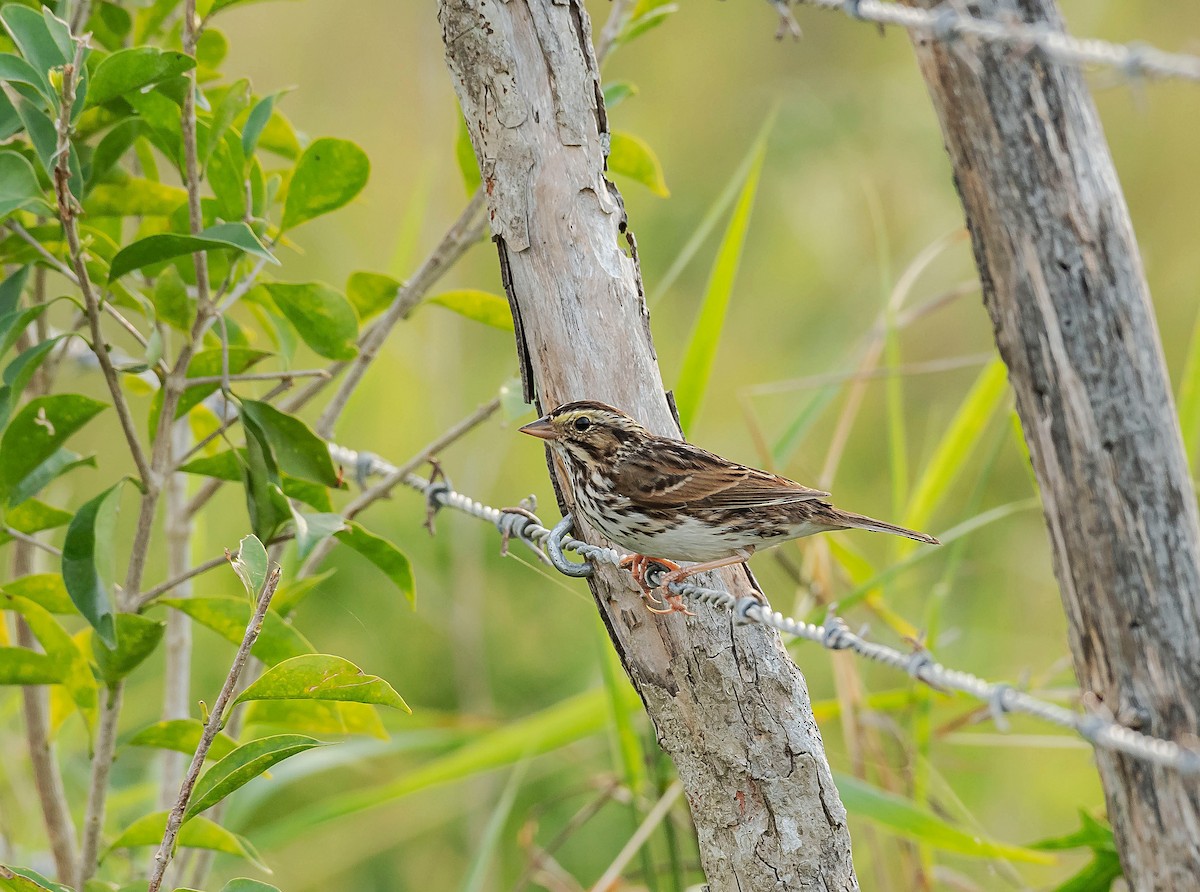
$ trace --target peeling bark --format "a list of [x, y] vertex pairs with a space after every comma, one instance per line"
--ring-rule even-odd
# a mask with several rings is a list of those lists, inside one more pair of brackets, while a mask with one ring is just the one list
[[[632, 234], [628, 233], [620, 195], [603, 174], [608, 135], [588, 17], [577, 0], [441, 0], [439, 11], [450, 71], [482, 172], [502, 275], [512, 308], [526, 396], [546, 409], [579, 397], [601, 399], [629, 411], [657, 434], [679, 436], [679, 428], [664, 391], [651, 338]], [[627, 574], [602, 565], [591, 580], [592, 591], [614, 644], [655, 725], [659, 741], [676, 764], [698, 832], [703, 866], [712, 890], [856, 890], [845, 811], [832, 779], [803, 679], [774, 633], [757, 626], [734, 627], [729, 616], [703, 610], [698, 617], [657, 617], [646, 611]], [[750, 591], [745, 571], [732, 570], [716, 578], [740, 596]], [[554, 468], [563, 508], [570, 510], [574, 500], [567, 477]], [[591, 542], [603, 541], [586, 526], [578, 534]]]
[[[914, 38], [917, 57], [939, 117], [972, 238], [996, 341], [1009, 373], [1042, 497], [1079, 683], [1121, 722], [1140, 731], [1187, 743], [1200, 731], [1200, 536], [1196, 505], [1150, 298], [1126, 205], [1091, 97], [1079, 71], [1049, 63], [1040, 52]], [[1113, 753], [1099, 752], [1097, 758], [1123, 866], [1132, 888], [1151, 891], [1194, 888], [1200, 873], [1200, 790], [1194, 780]], [[971, 13], [994, 20], [1016, 11], [1024, 21], [1063, 26], [1054, 0], [976, 0]], [[937, 0], [905, 0], [932, 9]]]

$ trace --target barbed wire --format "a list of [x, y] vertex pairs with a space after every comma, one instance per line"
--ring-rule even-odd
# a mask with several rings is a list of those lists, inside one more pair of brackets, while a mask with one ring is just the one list
[[[1082, 714], [1037, 698], [1006, 683], [989, 682], [977, 676], [941, 665], [926, 648], [906, 653], [856, 634], [831, 610], [821, 626], [787, 617], [753, 598], [737, 598], [728, 592], [679, 581], [669, 588], [694, 604], [729, 610], [739, 622], [757, 623], [831, 650], [843, 650], [902, 671], [936, 690], [961, 692], [986, 704], [997, 726], [1006, 730], [1005, 713], [1022, 713], [1076, 732], [1096, 748], [1120, 753], [1187, 774], [1200, 774], [1200, 753], [1171, 741], [1136, 732], [1100, 714]], [[451, 508], [495, 525], [507, 542], [516, 538], [538, 551], [543, 545], [548, 562], [565, 575], [579, 577], [591, 575], [595, 561], [619, 565], [624, 555], [615, 549], [589, 544], [571, 536], [572, 519], [569, 513], [553, 529], [545, 527], [527, 507], [497, 509], [454, 490], [444, 477], [435, 473], [433, 481], [409, 472], [400, 481], [423, 494], [431, 513], [441, 508]], [[353, 470], [360, 485], [372, 476], [392, 476], [400, 469], [373, 454], [330, 444], [332, 461]], [[583, 556], [585, 563], [570, 562], [563, 554], [564, 549]], [[648, 584], [654, 584], [654, 575], [647, 573]]]
[[1117, 69], [1130, 78], [1174, 78], [1200, 83], [1200, 56], [1168, 52], [1144, 43], [1119, 44], [1093, 38], [1078, 38], [1056, 29], [1045, 23], [1023, 23], [1014, 12], [1009, 21], [977, 18], [959, 10], [951, 0], [929, 10], [878, 0], [771, 0], [785, 18], [791, 16], [786, 4], [844, 12], [853, 18], [882, 25], [894, 25], [946, 42], [968, 37], [1024, 51], [1036, 48], [1056, 62], [1078, 67], [1097, 66]]

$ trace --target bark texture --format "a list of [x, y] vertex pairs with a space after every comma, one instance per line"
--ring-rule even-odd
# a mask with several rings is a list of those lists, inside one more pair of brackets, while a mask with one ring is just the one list
[[[679, 429], [665, 395], [651, 339], [633, 239], [627, 232], [620, 195], [603, 175], [607, 128], [587, 14], [576, 0], [441, 0], [439, 12], [452, 80], [466, 119], [488, 195], [491, 224], [516, 326], [517, 345], [528, 398], [535, 394], [542, 410], [578, 398], [596, 398], [624, 408], [658, 434], [679, 436]], [[728, 616], [705, 610], [696, 617], [657, 617], [645, 610], [626, 573], [604, 566], [591, 579], [592, 590], [616, 648], [657, 729], [658, 739], [677, 766], [699, 835], [702, 862], [712, 890], [856, 890], [845, 811], [832, 779], [803, 679], [774, 633], [755, 626], [735, 627]], [[721, 579], [739, 594], [749, 592], [745, 572], [731, 572]], [[568, 478], [558, 472], [556, 481], [567, 510], [574, 502]], [[602, 542], [594, 531], [583, 528], [581, 538]]]
[[[1187, 742], [1200, 732], [1200, 543], [1195, 501], [1152, 308], [1129, 216], [1096, 111], [1080, 72], [1050, 63], [1039, 53], [917, 39], [916, 53], [941, 123], [972, 238], [985, 301], [1012, 385], [1041, 492], [1079, 682], [1124, 724], [1145, 732]], [[1097, 757], [1124, 869], [1133, 889], [1175, 890], [1195, 887], [1200, 871], [1200, 789], [1193, 779], [1102, 751]], [[1015, 10], [1025, 21], [1062, 25], [1054, 0], [979, 0], [968, 5], [976, 16], [999, 19]], [[932, 9], [937, 0], [905, 0]]]

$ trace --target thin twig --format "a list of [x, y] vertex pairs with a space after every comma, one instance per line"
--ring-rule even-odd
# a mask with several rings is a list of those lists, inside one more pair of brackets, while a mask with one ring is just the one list
[[331, 377], [329, 371], [325, 369], [304, 369], [291, 371], [285, 370], [270, 372], [233, 374], [227, 376], [221, 375], [205, 376], [186, 378], [187, 387], [215, 384], [222, 385], [228, 382], [267, 381], [289, 381], [299, 378], [308, 378], [312, 377], [326, 379]]
[[258, 599], [256, 609], [247, 627], [243, 639], [224, 684], [205, 724], [201, 738], [183, 781], [175, 804], [169, 814], [162, 842], [153, 860], [147, 892], [158, 892], [165, 872], [173, 856], [176, 840], [193, 790], [208, 752], [222, 725], [225, 711], [250, 654], [251, 649], [258, 637], [267, 611], [281, 578], [281, 569], [276, 565], [269, 574]]
[[100, 365], [131, 453], [144, 487], [153, 485], [151, 469], [138, 437], [134, 422], [100, 326], [100, 303], [93, 289], [85, 264], [76, 221], [76, 201], [70, 190], [70, 116], [76, 93], [76, 77], [81, 65], [86, 44], [79, 39], [73, 63], [63, 66], [61, 97], [62, 110], [57, 125], [57, 158], [54, 175], [58, 214], [63, 226], [75, 275], [85, 302], [93, 349]]
[[155, 599], [194, 578], [227, 563], [227, 559], [222, 555], [191, 567], [160, 584], [153, 587], [139, 594], [133, 601], [133, 608], [135, 612], [140, 612]]
[[[184, 93], [181, 121], [181, 133], [184, 152], [185, 168], [184, 174], [188, 197], [189, 221], [191, 233], [195, 235], [203, 230], [200, 184], [201, 177], [198, 160], [196, 125], [196, 74], [194, 68], [186, 75], [190, 83]], [[183, 14], [182, 48], [184, 53], [194, 58], [199, 37], [195, 0], [185, 0]], [[198, 302], [202, 305], [209, 304], [209, 282], [206, 256], [204, 252], [196, 252], [193, 256]]]
[[1188, 54], [1172, 53], [1141, 44], [1120, 45], [1096, 39], [1076, 38], [1046, 24], [1028, 24], [1014, 17], [1004, 22], [979, 18], [959, 12], [949, 1], [929, 10], [876, 0], [793, 0], [798, 4], [847, 13], [854, 18], [884, 25], [894, 25], [947, 42], [966, 37], [1010, 47], [1019, 52], [1037, 48], [1053, 61], [1078, 67], [1095, 65], [1118, 69], [1131, 78], [1152, 77], [1200, 81], [1200, 57]]
[[124, 682], [117, 682], [113, 686], [101, 686], [100, 718], [96, 733], [94, 752], [92, 758], [92, 770], [83, 828], [82, 844], [76, 888], [83, 889], [97, 867], [101, 833], [104, 821], [110, 774], [116, 745], [118, 719], [123, 698]]
[[[164, 638], [165, 666], [164, 670], [162, 720], [187, 719], [190, 699], [190, 672], [192, 649], [191, 618], [181, 611], [169, 611]], [[192, 518], [186, 514], [188, 477], [180, 472], [168, 475], [164, 485], [164, 520], [167, 548], [167, 571], [174, 578], [184, 577], [176, 584], [178, 597], [191, 597], [192, 542], [193, 532]], [[159, 805], [163, 810], [170, 806], [183, 769], [183, 754], [173, 750], [165, 750], [162, 755], [160, 768]], [[190, 444], [191, 432], [188, 420], [182, 417], [172, 425], [173, 455], [185, 451]]]
[[676, 779], [662, 796], [621, 850], [605, 872], [592, 887], [593, 892], [608, 892], [614, 885], [629, 862], [637, 853], [669, 812], [682, 793], [682, 782]]
[[[347, 520], [351, 520], [375, 502], [386, 497], [394, 487], [404, 482], [407, 476], [438, 453], [490, 418], [501, 407], [498, 396], [480, 407], [428, 444], [407, 462], [403, 465], [390, 471], [380, 482], [367, 489], [349, 503], [342, 513]], [[299, 575], [302, 579], [313, 573], [332, 547], [333, 541], [327, 538], [316, 546], [303, 565]], [[331, 446], [331, 454], [336, 463], [339, 458], [339, 447]]]
[[601, 31], [595, 43], [595, 52], [598, 64], [603, 62], [614, 47], [632, 12], [632, 5], [631, 0], [613, 0], [609, 14]]
[[86, 26], [90, 15], [92, 0], [78, 0], [78, 4], [76, 7], [70, 20], [70, 29], [72, 34], [77, 34], [82, 32]]
[[22, 532], [7, 525], [3, 525], [3, 533], [13, 539], [24, 543], [57, 557], [63, 556], [61, 550], [53, 546], [43, 542], [28, 534]]
[[[46, 689], [40, 686], [23, 686], [22, 690], [25, 730], [34, 782], [38, 795], [47, 836], [58, 879], [69, 882], [76, 870], [78, 844], [62, 779], [49, 732], [49, 719]], [[17, 543], [13, 550], [12, 574], [15, 579], [34, 572], [33, 551], [27, 543]], [[19, 646], [32, 649], [37, 647], [36, 639], [23, 617], [16, 616], [16, 639]]]
[[[485, 203], [484, 192], [479, 188], [455, 222], [447, 231], [438, 245], [409, 280], [402, 286], [384, 314], [360, 337], [357, 357], [340, 367], [348, 369], [337, 390], [315, 425], [315, 430], [323, 439], [330, 439], [337, 421], [365, 373], [396, 324], [409, 315], [435, 281], [462, 256], [467, 249], [481, 238], [486, 223], [482, 213]], [[292, 411], [305, 403], [319, 389], [311, 387], [297, 395], [287, 410]]]

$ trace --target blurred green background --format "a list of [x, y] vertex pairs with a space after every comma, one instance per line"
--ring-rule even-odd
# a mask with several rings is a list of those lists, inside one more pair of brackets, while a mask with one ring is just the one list
[[[639, 246], [663, 377], [673, 387], [728, 212], [668, 289], [658, 285], [747, 156], [766, 118], [777, 108], [747, 240], [710, 385], [688, 439], [759, 466], [799, 417], [813, 421], [774, 468], [803, 482], [830, 487], [843, 508], [902, 521], [913, 492], [991, 351], [991, 330], [975, 290], [895, 331], [881, 361], [898, 374], [868, 378], [835, 476], [820, 479], [849, 395], [812, 378], [855, 371], [893, 289], [922, 252], [947, 240], [906, 292], [905, 309], [941, 298], [975, 273], [940, 135], [905, 35], [800, 7], [801, 41], [774, 41], [776, 15], [765, 2], [689, 0], [663, 24], [610, 56], [603, 77], [638, 89], [611, 114], [612, 126], [645, 139], [661, 160], [670, 198], [618, 177]], [[354, 742], [302, 757], [236, 796], [229, 823], [258, 843], [284, 891], [466, 889], [473, 869], [484, 870], [475, 888], [514, 889], [538, 849], [550, 846], [563, 877], [531, 888], [584, 889], [606, 869], [669, 777], [643, 716], [634, 725], [651, 766], [638, 810], [606, 794], [622, 776], [602, 681], [609, 650], [585, 586], [536, 569], [519, 547], [503, 559], [493, 530], [447, 511], [430, 539], [419, 496], [403, 491], [370, 511], [369, 525], [405, 548], [416, 570], [418, 599], [413, 611], [367, 562], [341, 548], [329, 563], [338, 569], [301, 607], [296, 622], [322, 652], [341, 654], [390, 681], [414, 708], [414, 716], [386, 716], [392, 742]], [[229, 37], [228, 75], [250, 77], [256, 94], [295, 86], [280, 106], [306, 135], [353, 138], [372, 159], [372, 181], [355, 205], [306, 226], [282, 275], [340, 285], [355, 269], [409, 275], [467, 200], [454, 152], [457, 121], [433, 2], [304, 0], [233, 8], [214, 24]], [[833, 768], [895, 791], [974, 833], [1018, 845], [1075, 831], [1080, 809], [1102, 815], [1103, 799], [1087, 746], [1038, 724], [1015, 719], [1002, 735], [976, 704], [911, 690], [906, 678], [801, 645], [792, 650], [809, 683]], [[1066, 701], [1073, 688], [1066, 632], [1033, 487], [1006, 398], [956, 450], [963, 467], [946, 485], [926, 528], [938, 535], [994, 507], [1025, 503], [901, 572], [846, 617], [899, 646], [905, 631], [936, 628], [935, 653], [943, 663]], [[1197, 311], [1200, 91], [1193, 85], [1135, 83], [1103, 70], [1089, 75], [1139, 238], [1174, 381], [1178, 381]], [[337, 442], [400, 462], [499, 389], [516, 372], [511, 336], [428, 305], [397, 329], [337, 428]], [[851, 813], [856, 862], [863, 888], [1049, 889], [1082, 868], [1087, 852], [1063, 852], [1052, 866], [973, 858], [910, 845], [863, 813]], [[886, 538], [859, 533], [787, 545], [754, 559], [754, 571], [776, 608], [799, 616], [818, 609], [806, 582], [816, 579], [821, 600], [836, 600], [909, 551]], [[449, 748], [585, 693], [598, 732], [525, 762], [511, 784], [509, 767], [423, 786], [417, 773]], [[456, 488], [497, 506], [537, 493], [546, 519], [557, 519], [541, 448], [498, 417], [439, 456]], [[1068, 0], [1063, 10], [1074, 33], [1186, 50], [1182, 35], [1200, 35], [1200, 6]], [[420, 790], [297, 836], [279, 828], [330, 792], [381, 788], [407, 776]], [[234, 544], [246, 527], [242, 495], [227, 486], [197, 534], [198, 560]], [[210, 697], [226, 673], [232, 646], [198, 628], [195, 697]], [[651, 842], [652, 861], [668, 864], [673, 850], [694, 884], [696, 856], [680, 806]], [[494, 251], [482, 242], [438, 286], [500, 290]], [[135, 675], [124, 724], [131, 728], [158, 717], [155, 672]], [[122, 755], [119, 777], [154, 784], [151, 757]], [[865, 692], [896, 692], [881, 708], [836, 712]], [[197, 593], [234, 594], [237, 582], [228, 574], [202, 577]], [[597, 34], [610, 4], [588, 3]], [[628, 889], [645, 884], [637, 858], [627, 872]], [[83, 786], [85, 764], [69, 768], [68, 784]], [[571, 818], [593, 801], [599, 810], [585, 822]], [[218, 873], [245, 871], [230, 859]]]

